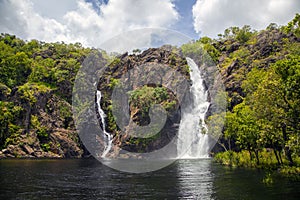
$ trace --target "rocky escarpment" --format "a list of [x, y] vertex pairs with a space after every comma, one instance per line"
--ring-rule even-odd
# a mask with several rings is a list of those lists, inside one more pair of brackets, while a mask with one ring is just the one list
[[242, 98], [246, 95], [242, 88], [242, 82], [247, 79], [247, 74], [254, 68], [269, 68], [269, 66], [288, 55], [293, 48], [298, 48], [292, 46], [299, 43], [299, 37], [291, 33], [287, 34], [277, 28], [269, 28], [269, 30], [264, 30], [251, 36], [248, 41], [242, 42], [233, 38], [220, 41], [213, 43], [214, 47], [220, 52], [217, 63], [216, 63], [222, 76], [222, 82], [224, 83], [225, 89], [230, 99], [228, 106], [230, 110], [236, 105], [242, 102]]
[[[20, 158], [66, 158], [81, 157], [84, 152], [79, 140], [77, 133], [74, 128], [74, 123], [72, 118], [71, 107], [69, 103], [58, 96], [50, 89], [34, 84], [27, 84], [24, 86], [20, 87], [9, 96], [5, 96], [6, 100], [14, 105], [13, 108], [19, 108], [14, 120], [16, 132], [11, 135], [4, 143], [5, 148], [0, 151], [0, 158], [6, 157], [11, 158], [15, 157]], [[24, 87], [30, 87], [31, 94], [27, 94], [24, 89]]]
[[88, 153], [81, 144], [80, 140], [74, 126], [71, 107], [73, 83], [79, 68], [86, 56], [91, 50], [87, 48], [83, 48], [80, 44], [73, 44], [67, 45], [63, 43], [45, 43], [34, 40], [27, 42], [22, 41], [14, 36], [6, 34], [1, 34], [0, 39], [0, 147], [0, 158], [79, 158]]
[[[119, 152], [120, 148], [126, 151], [140, 153], [151, 152], [161, 148], [168, 144], [174, 137], [177, 134], [180, 121], [180, 101], [186, 97], [189, 85], [189, 68], [187, 64], [186, 59], [182, 57], [181, 52], [177, 49], [169, 46], [165, 46], [161, 48], [154, 48], [143, 51], [141, 54], [133, 55], [124, 54], [115, 59], [108, 67], [99, 82], [98, 88], [103, 94], [103, 98], [100, 105], [107, 115], [106, 121], [107, 125], [107, 131], [111, 133], [114, 137], [114, 147], [108, 156], [119, 156]], [[146, 128], [147, 131], [143, 132], [142, 137], [138, 136], [133, 136], [136, 130], [136, 125], [142, 127], [148, 126], [152, 121], [161, 116], [154, 116], [150, 121], [151, 107], [155, 104], [160, 105], [166, 112], [166, 121], [161, 130], [157, 131], [155, 128], [150, 130]], [[117, 103], [112, 106], [112, 97], [119, 87], [125, 92], [114, 99]], [[121, 113], [117, 118], [124, 120], [118, 123], [113, 116], [113, 106]], [[128, 117], [125, 116], [129, 109]], [[159, 111], [154, 109], [154, 113]], [[153, 131], [152, 136], [149, 132]], [[126, 107], [129, 101], [128, 109]], [[123, 99], [127, 94], [127, 98]]]

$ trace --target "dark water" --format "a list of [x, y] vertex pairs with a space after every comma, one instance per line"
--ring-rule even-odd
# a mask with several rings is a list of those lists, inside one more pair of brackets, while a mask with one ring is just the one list
[[300, 183], [286, 180], [285, 179], [275, 180], [274, 184], [268, 186], [263, 184], [262, 181], [264, 175], [262, 171], [254, 170], [230, 169], [219, 165], [213, 162], [209, 159], [199, 160], [180, 160], [169, 166], [161, 170], [154, 172], [142, 174], [131, 174], [113, 170], [92, 159], [85, 160], [4, 160], [0, 161], [0, 199], [111, 199], [216, 199], [225, 200], [236, 199], [240, 200], [245, 199], [261, 199], [265, 200], [272, 199], [300, 199]]

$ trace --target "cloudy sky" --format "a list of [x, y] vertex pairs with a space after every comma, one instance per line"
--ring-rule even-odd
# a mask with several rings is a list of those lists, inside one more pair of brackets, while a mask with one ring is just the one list
[[[94, 46], [99, 47], [100, 44], [107, 40], [124, 32], [145, 28], [162, 28], [175, 30], [184, 34], [193, 39], [197, 39], [202, 36], [217, 37], [217, 33], [223, 33], [224, 29], [233, 26], [251, 25], [251, 27], [257, 30], [263, 29], [272, 22], [279, 24], [285, 24], [293, 18], [296, 12], [300, 12], [300, 0], [53, 0], [49, 1], [41, 0], [0, 0], [0, 32], [10, 33], [27, 40], [36, 39], [48, 42], [64, 41], [68, 43], [80, 42], [86, 46]], [[146, 37], [141, 37], [140, 40], [150, 40]]]

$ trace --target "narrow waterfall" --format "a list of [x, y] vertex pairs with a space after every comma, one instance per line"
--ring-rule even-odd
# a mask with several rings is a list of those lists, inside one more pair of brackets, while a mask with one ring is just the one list
[[203, 80], [201, 76], [200, 71], [197, 65], [191, 58], [187, 58], [187, 61], [190, 68], [190, 76], [192, 81], [192, 85], [190, 89], [191, 94], [193, 99], [191, 105], [186, 109], [181, 112], [183, 112], [181, 121], [179, 129], [177, 147], [177, 154], [178, 158], [199, 158], [208, 157], [209, 146], [208, 139], [208, 135], [202, 132], [207, 131], [207, 127], [205, 123], [205, 115], [208, 109], [210, 104], [207, 100], [207, 93], [203, 84]]
[[112, 146], [112, 141], [113, 139], [111, 134], [107, 132], [106, 131], [105, 118], [106, 116], [104, 112], [101, 107], [101, 103], [100, 105], [102, 94], [101, 96], [101, 91], [97, 90], [96, 96], [96, 100], [98, 112], [100, 116], [103, 130], [104, 136], [106, 144], [103, 152], [101, 156], [103, 158], [105, 158], [108, 152], [111, 150]]

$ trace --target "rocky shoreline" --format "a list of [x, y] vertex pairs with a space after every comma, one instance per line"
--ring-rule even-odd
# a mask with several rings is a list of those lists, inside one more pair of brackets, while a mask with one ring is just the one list
[[72, 132], [72, 131], [60, 129], [55, 129], [51, 135], [52, 141], [56, 141], [58, 145], [54, 148], [54, 144], [50, 146], [47, 152], [41, 144], [37, 137], [35, 133], [32, 133], [28, 135], [22, 135], [17, 139], [21, 142], [15, 145], [11, 144], [6, 147], [0, 151], [0, 159], [9, 158], [81, 158], [88, 155], [84, 155], [84, 150], [82, 146], [80, 146], [74, 141], [69, 138], [71, 134], [75, 135], [76, 133]]

